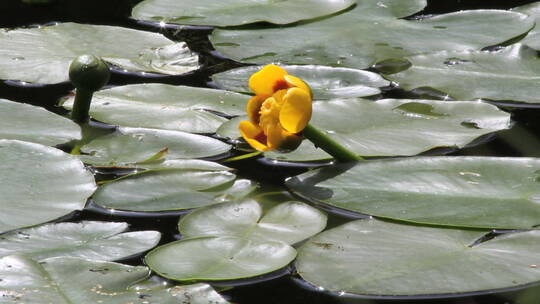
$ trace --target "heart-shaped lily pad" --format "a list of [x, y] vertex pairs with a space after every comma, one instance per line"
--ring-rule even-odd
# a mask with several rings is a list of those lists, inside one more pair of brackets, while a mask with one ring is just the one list
[[177, 131], [153, 129], [120, 127], [116, 133], [100, 137], [81, 147], [81, 152], [84, 154], [79, 157], [86, 163], [102, 166], [136, 166], [137, 163], [144, 162], [154, 158], [173, 159], [200, 158], [214, 156], [224, 153], [230, 150], [230, 146], [218, 140], [205, 136]]
[[316, 64], [364, 69], [381, 60], [440, 50], [461, 50], [480, 49], [487, 46], [499, 44], [525, 33], [534, 26], [534, 20], [523, 14], [513, 12], [496, 10], [485, 10], [463, 11], [416, 20], [400, 19], [423, 9], [426, 4], [426, 0], [362, 0], [354, 8], [344, 13], [314, 22], [302, 23], [293, 26], [256, 29], [215, 30], [210, 38], [215, 48], [224, 55], [238, 61], [253, 63], [281, 62], [288, 64]]
[[55, 25], [24, 29], [0, 29], [0, 79], [5, 79], [44, 84], [51, 84], [63, 82], [68, 80], [68, 70], [71, 60], [83, 54], [91, 54], [101, 57], [106, 61], [123, 69], [134, 71], [142, 71], [176, 75], [192, 71], [198, 68], [198, 56], [192, 54], [184, 42], [176, 43], [159, 34], [119, 27], [70, 23], [62, 23]]
[[[470, 101], [399, 100], [395, 99], [389, 99], [379, 100], [375, 102], [361, 99], [335, 99], [328, 101], [316, 101], [313, 105], [313, 114], [311, 123], [348, 148], [360, 155], [372, 156], [414, 155], [436, 147], [453, 146], [462, 147], [476, 138], [482, 135], [510, 127], [510, 115], [486, 103]], [[310, 161], [328, 159], [332, 157], [314, 146], [311, 142], [304, 140], [300, 147], [290, 153], [264, 153], [268, 158], [291, 161]], [[219, 130], [219, 134], [235, 138], [239, 137], [238, 122], [239, 118], [229, 122]]]
[[[94, 94], [89, 114], [95, 119], [106, 123], [123, 126], [174, 130], [195, 133], [213, 133], [226, 119], [206, 110], [219, 112], [229, 115], [237, 115], [242, 113], [249, 96], [227, 91], [161, 84], [136, 84], [116, 87], [100, 91]], [[74, 98], [70, 98], [62, 105], [68, 109], [72, 109]]]
[[132, 18], [152, 21], [194, 25], [204, 25], [227, 26], [240, 25], [265, 21], [277, 24], [285, 24], [320, 17], [338, 12], [347, 8], [354, 4], [357, 0], [289, 0], [267, 1], [237, 0], [228, 1], [214, 0], [185, 0], [181, 1], [169, 0], [146, 0], [133, 7]]
[[0, 139], [14, 139], [33, 142], [45, 145], [55, 145], [67, 142], [73, 140], [77, 140], [81, 138], [81, 130], [79, 126], [70, 120], [50, 112], [42, 108], [26, 104], [9, 101], [10, 100], [0, 99]]
[[397, 224], [373, 220], [358, 220], [324, 232], [313, 238], [300, 248], [296, 265], [298, 273], [307, 281], [320, 288], [340, 293], [351, 293], [372, 296], [398, 296], [443, 295], [454, 296], [460, 293], [489, 291], [494, 289], [513, 288], [540, 281], [540, 273], [538, 269], [540, 244], [540, 230], [504, 234], [481, 242], [475, 242], [485, 235], [486, 231], [448, 229]]
[[491, 228], [528, 229], [540, 224], [540, 176], [540, 159], [532, 158], [458, 157], [420, 157], [412, 158], [370, 161], [360, 162], [352, 167], [348, 165], [334, 166], [312, 171], [289, 179], [286, 184], [300, 195], [344, 209], [371, 215], [428, 224]]
[[289, 194], [279, 193], [260, 194], [249, 199], [225, 203], [199, 209], [194, 211], [182, 218], [179, 224], [179, 231], [186, 238], [205, 236], [235, 236], [247, 239], [277, 241], [293, 244], [303, 240], [323, 230], [326, 225], [326, 214], [304, 203], [294, 200]]
[[143, 281], [149, 277], [150, 272], [147, 267], [137, 267], [108, 262], [94, 261], [71, 257], [61, 257], [48, 259], [38, 262], [28, 257], [15, 255], [0, 259], [0, 297], [5, 303], [60, 304], [68, 304], [72, 303], [87, 304], [103, 303], [116, 304], [134, 303], [139, 304], [151, 303], [170, 304], [186, 303], [201, 304], [213, 303], [220, 304], [228, 303], [208, 285], [202, 284], [170, 287], [165, 285], [157, 286], [151, 282]]
[[[325, 66], [316, 66], [312, 65], [300, 66], [288, 66], [284, 65], [283, 67], [290, 74], [300, 78], [306, 82], [312, 90], [314, 99], [324, 99], [356, 97], [361, 97], [375, 95], [380, 93], [379, 87], [389, 86], [389, 82], [376, 73], [354, 69], [346, 68], [337, 68]], [[262, 68], [259, 66], [247, 66], [212, 75], [212, 80], [219, 86], [225, 89], [245, 93], [252, 93], [248, 86], [248, 80], [250, 76]]]
[[255, 189], [255, 184], [249, 180], [241, 179], [236, 180], [236, 176], [229, 168], [222, 166], [211, 168], [202, 161], [184, 161], [178, 168], [170, 167], [163, 169], [155, 169], [129, 175], [103, 185], [98, 189], [93, 197], [94, 202], [107, 208], [136, 211], [159, 211], [189, 209], [239, 199], [243, 197]]
[[93, 176], [87, 171], [82, 163], [75, 156], [69, 155], [57, 149], [38, 144], [13, 140], [0, 140], [0, 198], [0, 232], [34, 225], [50, 221], [83, 208], [87, 199], [94, 191], [96, 187]]
[[145, 258], [146, 264], [154, 271], [164, 277], [179, 281], [195, 281], [202, 280], [209, 281], [241, 279], [262, 275], [282, 268], [289, 264], [296, 256], [296, 250], [284, 242], [276, 242], [252, 240], [242, 238], [225, 236], [223, 237], [204, 237], [187, 239], [166, 244], [151, 251]]
[[24, 254], [36, 260], [62, 256], [78, 257], [87, 259], [108, 261], [117, 260], [151, 249], [159, 242], [160, 233], [156, 231], [147, 231], [125, 232], [129, 227], [126, 223], [84, 221], [80, 223], [64, 223], [48, 224], [36, 227], [10, 232], [0, 236], [0, 257], [15, 254]]
[[533, 103], [540, 103], [540, 91], [536, 85], [540, 79], [540, 63], [537, 57], [536, 51], [520, 43], [495, 52], [466, 51], [460, 52], [452, 52], [444, 51], [435, 53], [419, 55], [407, 58], [412, 64], [410, 68], [397, 74], [387, 75], [388, 78], [399, 83], [401, 87], [408, 90], [420, 87], [430, 87], [447, 93], [457, 99], [471, 100], [477, 98], [517, 101]]
[[[515, 8], [511, 11], [513, 11], [526, 14], [533, 17], [537, 25], [540, 21], [540, 2], [535, 2]], [[536, 49], [540, 49], [540, 32], [537, 26], [527, 33], [527, 36], [520, 41], [520, 42], [527, 45], [532, 48]]]

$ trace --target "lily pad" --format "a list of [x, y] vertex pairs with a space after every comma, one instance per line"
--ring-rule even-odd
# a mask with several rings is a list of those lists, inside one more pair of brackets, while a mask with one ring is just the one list
[[[534, 18], [536, 24], [540, 23], [540, 2], [535, 2], [515, 8], [511, 11], [513, 11], [526, 14]], [[537, 26], [536, 26], [527, 34], [528, 35], [519, 42], [525, 44], [528, 46], [535, 49], [540, 49], [540, 32]]]
[[268, 1], [236, 0], [223, 1], [217, 0], [185, 0], [180, 2], [173, 0], [146, 0], [135, 6], [132, 11], [132, 18], [160, 22], [195, 25], [233, 26], [261, 22], [267, 22], [277, 24], [286, 24], [333, 14], [352, 6], [357, 0], [290, 0]]
[[[107, 123], [121, 126], [163, 129], [197, 133], [213, 133], [226, 119], [207, 110], [223, 113], [227, 115], [238, 115], [244, 112], [245, 105], [249, 96], [226, 91], [203, 88], [199, 88], [161, 84], [137, 84], [116, 87], [100, 91], [94, 94], [89, 114], [95, 119]], [[62, 105], [68, 109], [73, 109], [73, 96]]]
[[[186, 303], [201, 304], [211, 303], [222, 304], [228, 303], [208, 285], [203, 284], [169, 287], [155, 287], [145, 288], [145, 281], [149, 276], [150, 272], [147, 267], [137, 267], [108, 262], [94, 261], [71, 257], [61, 257], [48, 259], [38, 262], [28, 257], [15, 255], [0, 259], [0, 296], [4, 302], [17, 303], [47, 304], [51, 303], [64, 304], [76, 303], [85, 304], [103, 303], [118, 304], [132, 303], [137, 304], [151, 303], [170, 304]], [[137, 288], [130, 288], [136, 284]]]
[[[311, 123], [348, 148], [360, 155], [372, 156], [414, 155], [436, 147], [454, 146], [462, 147], [481, 135], [509, 128], [510, 124], [510, 115], [492, 105], [476, 101], [449, 101], [390, 99], [379, 100], [375, 102], [361, 99], [334, 99], [327, 101], [317, 101], [313, 103], [313, 115]], [[268, 158], [290, 161], [314, 161], [332, 158], [328, 154], [314, 146], [311, 142], [304, 140], [300, 147], [290, 153], [264, 153]], [[236, 138], [240, 136], [237, 130], [238, 119], [228, 123], [220, 129], [219, 134]]]
[[419, 87], [430, 87], [447, 93], [457, 99], [471, 100], [477, 98], [517, 101], [532, 103], [540, 103], [540, 90], [537, 90], [537, 84], [540, 79], [540, 63], [537, 57], [536, 51], [520, 44], [516, 44], [496, 52], [467, 51], [461, 52], [450, 52], [446, 51], [415, 56], [407, 58], [412, 64], [410, 68], [397, 74], [387, 75], [388, 78], [399, 83], [402, 88], [409, 90]]
[[480, 49], [484, 47], [499, 44], [525, 33], [534, 26], [534, 20], [523, 14], [498, 10], [484, 10], [462, 11], [416, 20], [400, 19], [423, 9], [426, 4], [425, 0], [366, 0], [358, 2], [354, 8], [341, 14], [313, 22], [303, 23], [294, 26], [257, 29], [218, 29], [213, 32], [210, 39], [215, 48], [224, 55], [237, 61], [262, 64], [273, 62], [281, 62], [287, 64], [316, 64], [364, 69], [379, 61], [392, 58], [398, 58], [409, 55], [442, 50], [463, 50]]
[[539, 186], [540, 159], [532, 158], [458, 157], [423, 157], [415, 158], [369, 161], [361, 162], [353, 166], [348, 165], [334, 166], [313, 171], [289, 179], [286, 184], [298, 194], [340, 208], [371, 215], [420, 223], [483, 228], [527, 229], [540, 224], [540, 190]]
[[150, 249], [157, 245], [160, 239], [160, 233], [156, 231], [147, 231], [125, 232], [128, 228], [128, 223], [82, 221], [81, 223], [64, 223], [48, 224], [36, 227], [10, 232], [0, 236], [0, 257], [16, 254], [24, 254], [36, 260], [42, 260], [48, 258], [63, 256], [78, 257], [88, 259], [109, 261], [122, 259]]
[[323, 230], [326, 225], [326, 214], [304, 203], [295, 200], [289, 195], [280, 192], [259, 195], [242, 201], [235, 201], [203, 208], [194, 211], [182, 218], [179, 224], [179, 231], [186, 238], [205, 236], [235, 236], [247, 239], [257, 240], [280, 241], [290, 244], [299, 242]]
[[0, 99], [0, 139], [15, 139], [53, 146], [59, 144], [68, 142], [72, 140], [77, 140], [81, 138], [81, 130], [79, 126], [70, 120], [50, 112], [43, 108], [21, 103], [14, 102], [4, 99]]
[[313, 238], [300, 248], [296, 266], [299, 274], [306, 280], [319, 288], [342, 293], [350, 293], [371, 296], [388, 296], [453, 295], [470, 292], [484, 292], [495, 289], [512, 288], [535, 282], [540, 281], [540, 273], [537, 268], [540, 245], [540, 230], [504, 234], [482, 242], [475, 242], [485, 235], [486, 231], [477, 231], [424, 227], [384, 222], [376, 220], [358, 220], [324, 232]]
[[151, 251], [145, 258], [146, 264], [154, 271], [164, 277], [179, 281], [211, 281], [241, 279], [262, 275], [277, 270], [286, 266], [296, 257], [296, 250], [283, 242], [277, 242], [250, 240], [242, 238], [224, 236], [226, 237], [204, 237], [187, 239], [166, 244]]
[[[357, 97], [361, 97], [375, 95], [380, 93], [380, 87], [389, 86], [389, 82], [376, 73], [354, 69], [344, 68], [337, 68], [325, 66], [316, 66], [312, 65], [302, 66], [288, 66], [284, 65], [283, 68], [287, 70], [289, 74], [293, 75], [302, 79], [309, 85], [313, 93], [314, 99], [324, 99]], [[212, 80], [219, 86], [225, 89], [245, 93], [252, 93], [248, 86], [248, 80], [251, 75], [259, 70], [261, 66], [247, 66], [212, 75]]]
[[129, 175], [105, 184], [98, 189], [93, 197], [94, 202], [101, 206], [108, 208], [137, 211], [159, 211], [188, 209], [240, 199], [255, 189], [255, 184], [249, 180], [241, 179], [236, 179], [236, 175], [228, 168], [223, 166], [213, 169], [201, 162], [183, 161], [192, 164], [177, 168], [155, 169]]
[[96, 187], [93, 176], [76, 157], [65, 153], [60, 150], [38, 144], [13, 140], [0, 140], [0, 194], [0, 206], [2, 211], [0, 215], [0, 232], [39, 224], [56, 219], [84, 207], [87, 199], [94, 191]]
[[84, 54], [91, 54], [101, 57], [106, 61], [123, 69], [134, 71], [143, 71], [174, 75], [182, 74], [198, 69], [198, 56], [192, 54], [184, 42], [176, 43], [159, 34], [119, 27], [111, 26], [70, 23], [61, 23], [56, 25], [24, 29], [6, 29], [0, 30], [0, 45], [4, 46], [0, 49], [0, 78], [5, 79], [44, 84], [52, 84], [68, 81], [68, 69], [71, 62], [74, 58]]
[[230, 150], [230, 146], [218, 140], [205, 136], [177, 131], [153, 129], [120, 127], [116, 133], [97, 138], [81, 148], [82, 155], [78, 156], [86, 163], [102, 166], [134, 166], [138, 163], [147, 161], [156, 157], [167, 159], [177, 159], [198, 158], [214, 156], [224, 153]]

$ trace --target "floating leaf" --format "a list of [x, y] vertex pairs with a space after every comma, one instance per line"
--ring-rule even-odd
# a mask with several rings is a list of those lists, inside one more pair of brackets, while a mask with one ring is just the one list
[[182, 218], [179, 224], [179, 231], [186, 238], [205, 236], [235, 236], [247, 239], [275, 241], [281, 241], [289, 244], [293, 244], [303, 240], [323, 230], [326, 225], [326, 215], [320, 211], [304, 203], [295, 200], [289, 195], [280, 192], [259, 195], [242, 201], [235, 201], [203, 208], [194, 211]]
[[434, 228], [391, 223], [374, 220], [357, 220], [324, 232], [313, 238], [300, 248], [296, 265], [298, 273], [310, 283], [323, 289], [343, 293], [351, 293], [372, 296], [384, 296], [455, 295], [460, 293], [485, 291], [504, 288], [512, 288], [535, 282], [540, 280], [540, 273], [537, 268], [540, 245], [540, 231], [536, 230], [523, 232], [505, 234], [479, 243], [474, 243], [486, 233], [480, 231]]
[[539, 186], [540, 160], [532, 158], [458, 157], [424, 157], [360, 162], [355, 166], [349, 168], [345, 165], [328, 167], [303, 174], [288, 180], [287, 185], [301, 195], [341, 208], [371, 215], [428, 224], [491, 228], [527, 229], [540, 224], [540, 190]]
[[496, 52], [467, 51], [461, 52], [441, 52], [414, 56], [407, 59], [413, 64], [409, 69], [396, 74], [388, 75], [389, 79], [399, 82], [401, 87], [408, 90], [419, 87], [430, 87], [447, 93], [457, 99], [471, 100], [477, 98], [496, 100], [509, 100], [536, 103], [540, 103], [540, 90], [537, 90], [537, 84], [540, 79], [540, 64], [535, 51], [521, 44], [517, 44]]
[[[116, 87], [100, 91], [94, 94], [89, 114], [95, 119], [106, 123], [123, 126], [163, 129], [197, 133], [213, 133], [226, 119], [206, 110], [221, 112], [228, 115], [237, 115], [244, 112], [244, 108], [249, 96], [226, 91], [203, 88], [199, 88], [161, 84], [137, 84]], [[62, 105], [70, 110], [73, 105], [73, 97]]]
[[289, 264], [296, 256], [296, 249], [282, 242], [259, 241], [227, 236], [225, 237], [204, 237], [187, 239], [166, 244], [151, 251], [145, 258], [146, 264], [154, 271], [164, 277], [179, 281], [192, 281], [203, 280], [208, 281], [242, 279], [262, 275], [282, 268]]
[[238, 61], [253, 63], [261, 63], [280, 62], [288, 64], [316, 64], [364, 69], [381, 60], [440, 50], [461, 50], [480, 49], [484, 47], [499, 44], [525, 33], [534, 26], [534, 20], [523, 14], [498, 10], [484, 10], [462, 11], [416, 20], [400, 19], [423, 9], [426, 4], [426, 0], [365, 0], [358, 2], [355, 8], [341, 14], [314, 22], [302, 23], [294, 26], [254, 29], [215, 30], [209, 38], [216, 49], [224, 55]]
[[[514, 8], [512, 11], [526, 14], [534, 18], [536, 24], [540, 23], [540, 2], [534, 2], [529, 4]], [[522, 40], [520, 42], [532, 48], [536, 49], [540, 49], [540, 32], [536, 26], [529, 32], [528, 32], [526, 37]]]
[[106, 61], [127, 70], [153, 72], [175, 75], [182, 74], [198, 68], [198, 56], [192, 54], [184, 42], [175, 43], [159, 34], [111, 26], [79, 24], [73, 23], [62, 23], [55, 25], [24, 29], [0, 29], [0, 78], [45, 84], [52, 84], [67, 81], [70, 62], [76, 57], [83, 54], [91, 54], [101, 57]]
[[155, 169], [129, 175], [108, 183], [100, 187], [93, 197], [94, 202], [104, 207], [109, 208], [136, 211], [158, 211], [187, 209], [210, 205], [242, 198], [255, 189], [255, 184], [248, 180], [240, 179], [236, 180], [236, 175], [231, 172], [229, 168], [223, 166], [213, 169], [201, 161], [184, 161], [184, 165], [178, 168], [171, 167], [164, 169]]
[[0, 138], [5, 139], [14, 139], [33, 142], [45, 145], [55, 145], [68, 142], [72, 140], [76, 140], [81, 138], [81, 130], [79, 126], [70, 120], [50, 112], [43, 108], [21, 103], [14, 102], [4, 99], [0, 99]]
[[[372, 72], [346, 68], [336, 68], [324, 66], [317, 66], [309, 65], [307, 66], [282, 66], [290, 74], [300, 78], [306, 82], [312, 90], [315, 99], [325, 99], [338, 98], [359, 97], [375, 95], [380, 93], [379, 87], [388, 86], [390, 83], [379, 75]], [[250, 76], [261, 68], [260, 66], [247, 66], [212, 75], [212, 80], [219, 86], [225, 89], [245, 93], [250, 93], [251, 91], [248, 86], [248, 80]]]
[[[360, 155], [370, 156], [414, 155], [436, 147], [449, 146], [462, 147], [476, 138], [482, 135], [510, 127], [510, 115], [486, 103], [470, 101], [399, 100], [395, 99], [379, 100], [375, 102], [361, 99], [334, 99], [329, 101], [316, 101], [313, 105], [313, 115], [311, 123], [348, 148]], [[300, 147], [291, 153], [264, 153], [267, 157], [281, 160], [294, 161], [309, 161], [329, 159], [329, 155], [314, 146], [311, 142], [304, 140]], [[240, 137], [237, 130], [238, 120], [234, 120], [221, 127], [219, 134], [230, 136], [234, 138]], [[232, 136], [235, 131], [238, 135]]]
[[185, 0], [180, 2], [173, 0], [146, 0], [135, 6], [132, 11], [132, 17], [136, 19], [171, 23], [195, 25], [232, 26], [261, 22], [266, 22], [278, 24], [287, 24], [302, 20], [311, 19], [328, 15], [344, 10], [354, 4], [356, 0], [297, 0], [261, 1], [239, 0], [230, 1], [210, 0]]
[[176, 159], [197, 158], [215, 156], [226, 152], [230, 150], [230, 146], [218, 140], [206, 136], [198, 135], [177, 131], [153, 129], [120, 127], [116, 133], [97, 138], [81, 148], [81, 152], [85, 154], [79, 156], [83, 161], [94, 165], [107, 166], [137, 166], [136, 163], [143, 162], [151, 158], [165, 149], [168, 151], [162, 154], [168, 159]]
[[[170, 287], [164, 286], [159, 287], [149, 284], [150, 288], [145, 288], [147, 281], [140, 282], [147, 279], [150, 273], [147, 267], [135, 267], [109, 262], [94, 261], [71, 257], [61, 257], [48, 259], [38, 262], [24, 256], [10, 256], [0, 259], [0, 297], [4, 302], [17, 303], [47, 304], [51, 303], [60, 304], [78, 303], [83, 304], [105, 303], [112, 304], [124, 304], [128, 303], [139, 304], [149, 303], [172, 304], [184, 303], [203, 304], [211, 303], [222, 304], [228, 303], [208, 285], [202, 284]], [[130, 288], [136, 283], [138, 288]]]
[[34, 225], [53, 220], [69, 213], [83, 208], [87, 199], [94, 191], [96, 186], [93, 177], [76, 157], [67, 154], [57, 149], [38, 144], [12, 140], [0, 140], [0, 194], [0, 232]]
[[64, 223], [48, 224], [36, 227], [10, 232], [0, 236], [0, 257], [15, 254], [24, 254], [36, 260], [42, 260], [47, 258], [63, 256], [78, 257], [88, 259], [108, 261], [117, 260], [148, 250], [156, 246], [160, 238], [160, 233], [156, 231], [147, 231], [125, 232], [128, 227], [126, 223], [84, 221], [80, 223]]

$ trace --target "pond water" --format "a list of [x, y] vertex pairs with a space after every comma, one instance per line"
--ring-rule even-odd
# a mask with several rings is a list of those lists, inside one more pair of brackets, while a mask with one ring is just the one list
[[[200, 54], [202, 69], [184, 76], [166, 76], [144, 77], [139, 74], [115, 72], [109, 82], [110, 86], [149, 82], [205, 87], [210, 87], [210, 75], [243, 65], [219, 56], [213, 51], [207, 35], [213, 30], [207, 27], [165, 27], [159, 28], [130, 19], [131, 9], [140, 0], [92, 0], [57, 0], [47, 4], [27, 4], [17, 0], [0, 0], [0, 28], [10, 28], [42, 25], [54, 22], [71, 22], [114, 25], [159, 32], [171, 39], [186, 41], [192, 50]], [[232, 284], [236, 287], [222, 292], [231, 302], [242, 304], [260, 303], [298, 304], [347, 303], [424, 303], [483, 304], [512, 303], [516, 296], [531, 290], [506, 291], [479, 295], [474, 294], [445, 299], [422, 298], [408, 299], [364, 299], [338, 296], [324, 293], [303, 284], [293, 275], [294, 269], [290, 268], [251, 280], [237, 281], [221, 284], [225, 286]], [[515, 123], [514, 128], [483, 137], [463, 149], [450, 149], [431, 151], [425, 153], [445, 153], [452, 155], [531, 157], [540, 157], [540, 107], [533, 105], [518, 108], [500, 103], [500, 107], [510, 112]], [[173, 212], [152, 216], [122, 212], [113, 215], [97, 207], [91, 206], [65, 220], [74, 222], [86, 220], [124, 221], [130, 224], [131, 230], [159, 230], [162, 234], [161, 245], [180, 238], [177, 233], [178, 213]], [[60, 114], [67, 114], [66, 110], [56, 105], [60, 98], [69, 94], [73, 88], [69, 83], [45, 86], [24, 85], [12, 82], [0, 82], [0, 98], [37, 105]], [[298, 166], [276, 166], [263, 160], [250, 159], [226, 164], [237, 169], [241, 176], [250, 178], [265, 184], [283, 187], [284, 178], [305, 172], [306, 168]], [[415, 16], [447, 13], [461, 10], [485, 8], [507, 9], [535, 1], [485, 0], [481, 1], [467, 0], [432, 0], [424, 11]], [[399, 89], [388, 88], [383, 91], [382, 97], [398, 98], [419, 96]], [[126, 174], [126, 171], [104, 170], [97, 172], [97, 180], [103, 180]], [[347, 216], [333, 215], [329, 219], [329, 226], [336, 226], [349, 220]], [[120, 262], [132, 265], [143, 265], [141, 255]], [[535, 302], [522, 302], [526, 304], [540, 303], [540, 291]]]

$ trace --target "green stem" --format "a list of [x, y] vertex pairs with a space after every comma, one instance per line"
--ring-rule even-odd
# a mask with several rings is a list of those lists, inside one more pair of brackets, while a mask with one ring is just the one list
[[347, 162], [360, 161], [364, 159], [362, 157], [349, 150], [334, 140], [329, 136], [325, 133], [319, 130], [310, 124], [309, 123], [303, 131], [304, 137], [309, 140], [317, 147], [323, 150], [335, 158], [338, 162]]
[[74, 103], [71, 116], [73, 121], [77, 123], [84, 123], [88, 121], [89, 117], [89, 111], [93, 95], [93, 91], [81, 88], [77, 88]]

